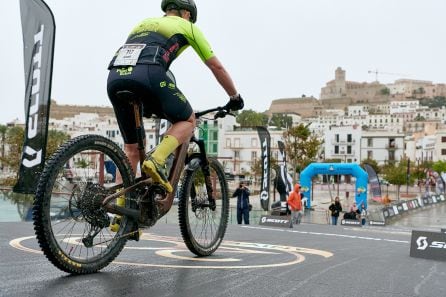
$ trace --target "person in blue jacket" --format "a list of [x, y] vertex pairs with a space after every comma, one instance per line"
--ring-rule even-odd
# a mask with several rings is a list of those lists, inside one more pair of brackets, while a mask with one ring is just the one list
[[240, 182], [239, 187], [233, 194], [232, 197], [237, 197], [237, 220], [238, 224], [242, 224], [242, 219], [243, 217], [244, 224], [249, 224], [249, 219], [250, 203], [249, 198], [250, 192], [243, 182]]

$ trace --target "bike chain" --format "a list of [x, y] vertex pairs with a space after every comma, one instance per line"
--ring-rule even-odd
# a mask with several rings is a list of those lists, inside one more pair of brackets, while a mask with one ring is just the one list
[[116, 237], [114, 237], [111, 239], [106, 240], [93, 244], [92, 247], [93, 247], [109, 242], [114, 240], [118, 240], [126, 237], [130, 237], [132, 235], [137, 234], [135, 233], [139, 232], [139, 227], [137, 230], [126, 233]]

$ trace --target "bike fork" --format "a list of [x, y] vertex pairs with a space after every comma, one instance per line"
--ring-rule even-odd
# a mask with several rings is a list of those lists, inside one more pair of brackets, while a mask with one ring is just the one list
[[215, 197], [214, 199], [213, 192], [213, 187], [210, 174], [210, 169], [209, 162], [206, 155], [205, 150], [205, 144], [203, 140], [201, 139], [197, 140], [194, 136], [193, 141], [198, 145], [200, 153], [200, 165], [203, 171], [208, 198], [209, 204], [209, 206], [211, 210], [215, 210], [216, 206]]

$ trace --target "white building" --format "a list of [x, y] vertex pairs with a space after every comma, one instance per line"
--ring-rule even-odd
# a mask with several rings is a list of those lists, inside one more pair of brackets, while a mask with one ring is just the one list
[[411, 100], [409, 101], [394, 101], [390, 102], [390, 106], [389, 113], [391, 114], [408, 113], [412, 113], [416, 111], [416, 110], [420, 108], [419, 101], [417, 100]]
[[[254, 163], [258, 161], [261, 156], [261, 145], [257, 130], [252, 128], [242, 128], [238, 127], [234, 130], [230, 131], [225, 131], [221, 143], [224, 145], [222, 150], [219, 153], [219, 158], [224, 167], [226, 172], [234, 174], [245, 173], [249, 173]], [[276, 159], [278, 159], [278, 145], [277, 141], [282, 140], [283, 142], [283, 136], [284, 130], [269, 130], [271, 141], [271, 156]]]
[[383, 165], [389, 162], [399, 162], [404, 156], [405, 150], [405, 146], [404, 139], [405, 137], [403, 133], [397, 133], [390, 131], [363, 131], [362, 133], [360, 155], [360, 160], [371, 159], [377, 161], [378, 165]]
[[355, 125], [353, 126], [333, 126], [325, 131], [325, 137], [324, 146], [325, 152], [324, 159], [340, 159], [344, 163], [360, 163], [360, 143], [362, 130], [360, 125]]

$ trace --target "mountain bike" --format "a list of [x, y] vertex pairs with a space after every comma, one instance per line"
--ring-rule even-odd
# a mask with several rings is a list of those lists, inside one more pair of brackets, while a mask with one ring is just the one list
[[[94, 273], [105, 267], [117, 257], [128, 240], [139, 240], [140, 229], [152, 226], [171, 209], [176, 191], [179, 198], [178, 205], [178, 213], [179, 225], [184, 243], [191, 252], [198, 256], [209, 256], [217, 249], [222, 241], [227, 228], [229, 207], [228, 187], [223, 168], [217, 160], [206, 155], [204, 141], [192, 136], [190, 140], [178, 147], [173, 157], [169, 179], [175, 191], [168, 193], [162, 185], [153, 183], [151, 178], [142, 173], [140, 177], [136, 177], [125, 154], [117, 144], [107, 138], [97, 135], [83, 135], [70, 140], [64, 144], [49, 158], [39, 179], [34, 202], [33, 213], [34, 228], [40, 248], [51, 263], [63, 271], [74, 274], [83, 274]], [[141, 165], [146, 156], [138, 105], [132, 92], [124, 91], [119, 95], [126, 100], [132, 100], [134, 106], [140, 159]], [[214, 120], [230, 114], [223, 106], [195, 113], [197, 124], [204, 115], [215, 112]], [[119, 229], [115, 232], [110, 229], [111, 222], [119, 216]], [[122, 177], [122, 183], [116, 184], [116, 178], [118, 174]], [[119, 198], [126, 203], [116, 203]], [[196, 150], [190, 148], [192, 143]]]

